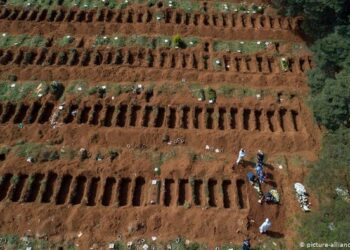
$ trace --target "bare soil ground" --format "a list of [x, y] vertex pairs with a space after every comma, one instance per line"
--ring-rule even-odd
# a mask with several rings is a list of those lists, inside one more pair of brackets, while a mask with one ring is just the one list
[[[218, 97], [214, 104], [199, 102], [189, 93], [179, 92], [170, 96], [161, 94], [150, 97], [129, 93], [101, 98], [93, 95], [77, 98], [71, 95], [63, 101], [48, 95], [34, 101], [29, 97], [17, 102], [0, 101], [0, 144], [15, 148], [19, 141], [50, 145], [60, 150], [86, 148], [90, 157], [82, 162], [79, 158], [30, 163], [12, 149], [0, 163], [0, 234], [31, 235], [57, 241], [72, 241], [79, 245], [79, 249], [90, 249], [96, 243], [101, 248], [118, 237], [125, 241], [156, 236], [163, 241], [181, 236], [213, 247], [226, 243], [239, 244], [248, 234], [255, 245], [269, 239], [286, 241], [291, 245], [291, 233], [287, 223], [300, 211], [292, 189], [293, 182], [302, 181], [306, 172], [306, 162], [316, 159], [319, 146], [320, 130], [315, 124], [302, 96], [308, 93], [305, 72], [312, 67], [311, 54], [288, 54], [290, 69], [286, 72], [280, 69], [280, 55], [276, 56], [276, 51], [268, 51], [245, 55], [238, 53], [206, 51], [203, 47], [190, 49], [92, 48], [91, 43], [95, 35], [111, 35], [117, 32], [129, 34], [172, 35], [176, 34], [198, 36], [211, 43], [213, 39], [242, 40], [282, 40], [290, 42], [303, 42], [298, 33], [298, 19], [279, 17], [269, 10], [269, 15], [236, 15], [217, 17], [223, 14], [214, 12], [188, 14], [170, 9], [165, 10], [168, 16], [160, 23], [153, 19], [158, 9], [135, 5], [122, 10], [89, 11], [57, 9], [57, 13], [49, 18], [45, 11], [1, 6], [0, 17], [0, 31], [10, 34], [40, 34], [56, 37], [72, 34], [82, 37], [83, 44], [76, 49], [77, 55], [72, 59], [70, 49], [52, 46], [38, 49], [20, 47], [0, 50], [0, 79], [6, 79], [10, 75], [16, 75], [19, 81], [60, 81], [67, 87], [71, 80], [83, 79], [91, 85], [107, 82], [170, 84], [184, 80], [196, 82], [204, 86], [217, 86], [223, 84], [238, 84], [251, 88], [274, 88], [278, 91], [295, 91], [295, 95], [288, 99], [277, 102], [276, 96], [233, 98]], [[280, 205], [259, 204], [256, 192], [246, 180], [247, 171], [254, 171], [255, 153], [261, 148], [267, 155], [266, 171], [269, 178], [262, 187], [265, 192], [276, 186], [282, 198]], [[244, 166], [232, 167], [238, 152], [242, 147], [248, 150], [248, 159]], [[267, 216], [272, 222], [271, 233], [262, 237], [258, 232], [258, 227]], [[118, 156], [112, 161], [107, 157], [97, 161], [95, 155], [112, 148], [118, 149]], [[219, 58], [224, 63], [220, 69], [204, 62], [203, 54], [211, 60]], [[62, 52], [67, 54], [67, 60], [61, 63], [56, 56]], [[26, 52], [34, 52], [32, 60], [24, 62]], [[154, 58], [152, 65], [145, 59], [148, 54]], [[155, 173], [154, 168], [160, 168], [160, 172]]]

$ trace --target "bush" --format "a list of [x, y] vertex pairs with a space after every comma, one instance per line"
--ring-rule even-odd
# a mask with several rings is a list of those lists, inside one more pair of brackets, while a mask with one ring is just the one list
[[49, 88], [49, 92], [57, 99], [59, 99], [61, 95], [62, 95], [64, 91], [64, 87], [63, 84], [60, 83], [56, 81], [54, 81], [50, 84]]
[[216, 94], [215, 90], [211, 88], [208, 88], [207, 91], [207, 98], [210, 102], [211, 101], [215, 102], [217, 97]]
[[68, 35], [66, 36], [65, 36], [61, 39], [58, 41], [58, 45], [61, 46], [65, 46], [70, 44], [74, 42], [73, 41], [76, 39], [73, 37]]
[[307, 181], [312, 188], [312, 192], [317, 194], [321, 205], [318, 211], [303, 216], [300, 221], [299, 236], [303, 241], [312, 242], [347, 242], [349, 238], [350, 224], [349, 211], [350, 205], [337, 196], [335, 188], [349, 187], [350, 179], [349, 173], [350, 157], [349, 145], [350, 141], [350, 89], [349, 85], [350, 75], [350, 10], [348, 1], [342, 0], [327, 1], [321, 0], [316, 2], [304, 0], [274, 0], [274, 5], [279, 8], [281, 13], [289, 15], [302, 15], [304, 19], [302, 29], [314, 44], [312, 48], [317, 67], [310, 71], [308, 75], [311, 92], [311, 98], [310, 103], [317, 121], [325, 125], [329, 130], [323, 140], [323, 146], [319, 161], [313, 165]]
[[280, 59], [280, 66], [282, 70], [286, 72], [287, 71], [289, 71], [290, 67], [290, 65], [288, 59], [283, 57], [283, 58]]
[[314, 1], [302, 0], [272, 0], [274, 7], [278, 8], [280, 13], [284, 15], [291, 16], [295, 16], [302, 15], [304, 19], [302, 26], [303, 31], [309, 36], [315, 39], [321, 38], [334, 31], [334, 28], [338, 25], [343, 25], [348, 23], [349, 19], [349, 14], [350, 10], [349, 8], [348, 1], [342, 0], [331, 0], [333, 1], [321, 0], [317, 1], [316, 5]]
[[100, 161], [104, 159], [104, 157], [102, 153], [101, 152], [97, 152], [95, 159], [96, 161]]
[[238, 10], [242, 12], [247, 11], [248, 10], [247, 6], [243, 3], [242, 3], [238, 6]]
[[173, 36], [172, 39], [172, 43], [174, 47], [180, 48], [184, 48], [186, 47], [184, 42], [179, 34], [177, 34]]
[[263, 14], [264, 10], [264, 7], [262, 6], [258, 6], [254, 4], [250, 7], [253, 13], [256, 13]]
[[110, 151], [109, 149], [109, 154], [111, 162], [112, 161], [117, 158], [119, 154], [118, 153], [116, 150], [111, 149]]
[[106, 87], [102, 86], [101, 86], [97, 88], [99, 89], [97, 91], [99, 98], [103, 98], [106, 93]]

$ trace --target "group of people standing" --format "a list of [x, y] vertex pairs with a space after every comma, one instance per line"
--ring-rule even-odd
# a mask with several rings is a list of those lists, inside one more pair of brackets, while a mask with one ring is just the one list
[[[258, 202], [261, 203], [265, 200], [267, 202], [274, 201], [277, 199], [269, 192], [265, 194], [264, 195], [262, 191], [261, 190], [260, 184], [263, 184], [265, 180], [266, 176], [264, 172], [264, 157], [265, 159], [264, 153], [260, 150], [258, 150], [257, 155], [257, 162], [255, 166], [255, 169], [256, 175], [252, 172], [249, 171], [247, 174], [247, 178], [248, 180], [253, 186], [257, 191], [259, 196], [259, 198]], [[266, 218], [259, 228], [259, 232], [262, 234], [267, 232], [271, 226], [271, 221], [267, 218]], [[236, 163], [237, 166], [243, 163], [244, 163], [244, 159], [247, 155], [245, 150], [242, 147], [239, 152], [238, 157]], [[250, 239], [248, 238], [243, 241], [242, 249], [245, 250], [249, 250], [250, 248]]]
[[[263, 170], [264, 160], [264, 153], [260, 150], [258, 150], [257, 155], [257, 162], [255, 168], [257, 177], [258, 177], [260, 183], [263, 183], [265, 179], [265, 175]], [[242, 163], [244, 162], [244, 158], [246, 157], [246, 152], [242, 147], [239, 152], [239, 154], [236, 163], [237, 166]], [[255, 176], [253, 173], [249, 172], [248, 173], [248, 177], [250, 182], [253, 181], [255, 181]]]

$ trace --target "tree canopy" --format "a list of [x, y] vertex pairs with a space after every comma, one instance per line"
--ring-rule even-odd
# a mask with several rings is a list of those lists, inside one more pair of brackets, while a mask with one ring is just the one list
[[349, 0], [273, 0], [273, 4], [278, 8], [280, 13], [289, 16], [303, 16], [302, 32], [311, 40], [311, 47], [316, 66], [308, 72], [308, 83], [311, 89], [310, 106], [314, 113], [315, 120], [326, 127], [328, 131], [324, 138], [319, 160], [312, 167], [308, 182], [319, 199], [320, 207], [318, 211], [303, 216], [299, 230], [301, 239], [310, 242], [346, 242], [350, 237], [350, 220], [349, 215], [350, 203], [339, 196], [335, 188], [342, 188], [349, 197], [350, 181], [350, 5]]

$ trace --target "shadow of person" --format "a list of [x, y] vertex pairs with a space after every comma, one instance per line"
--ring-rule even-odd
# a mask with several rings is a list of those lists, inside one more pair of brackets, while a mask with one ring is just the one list
[[277, 186], [276, 182], [269, 180], [265, 180], [264, 182], [274, 188], [277, 188]]
[[284, 238], [284, 234], [277, 232], [271, 231], [267, 231], [266, 234], [267, 235], [273, 238]]
[[273, 174], [271, 173], [265, 173], [265, 177], [270, 180], [273, 180]]

